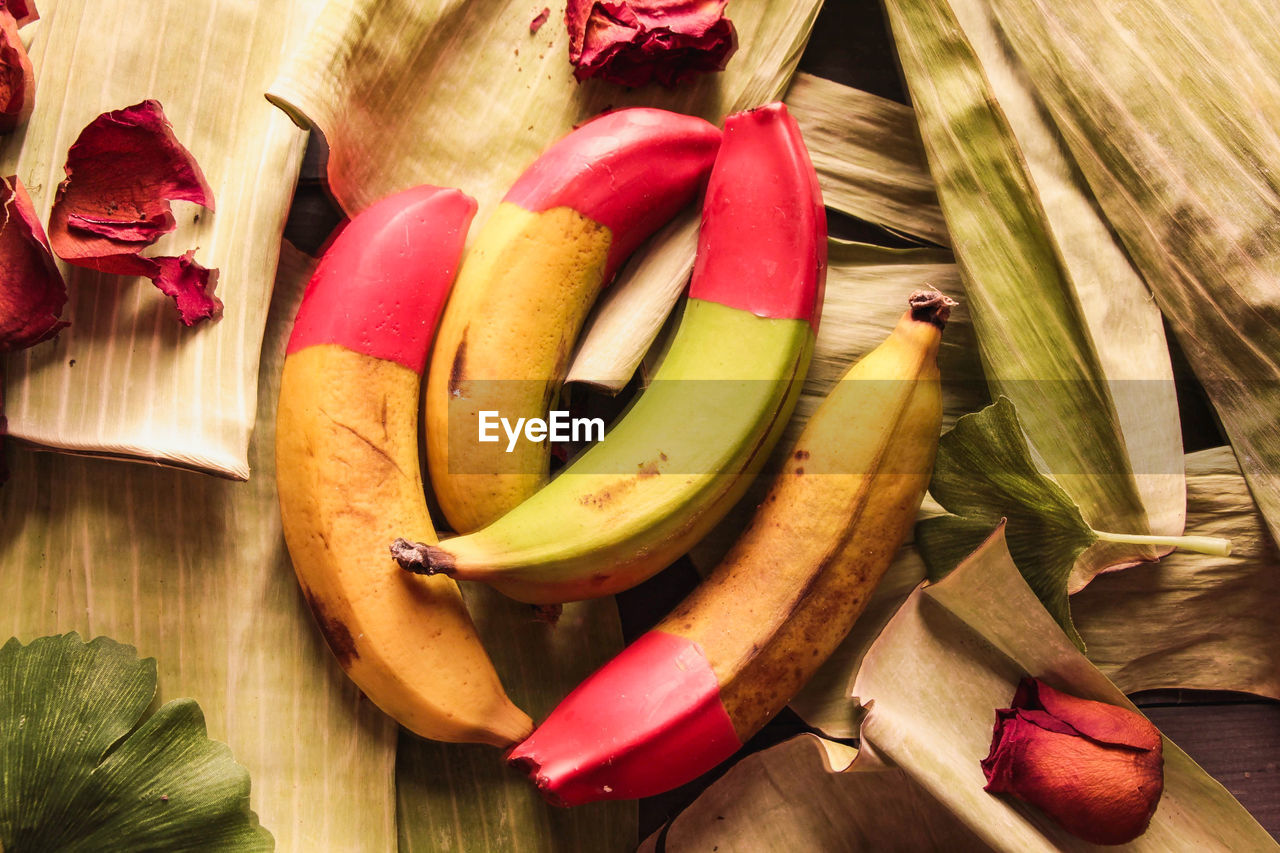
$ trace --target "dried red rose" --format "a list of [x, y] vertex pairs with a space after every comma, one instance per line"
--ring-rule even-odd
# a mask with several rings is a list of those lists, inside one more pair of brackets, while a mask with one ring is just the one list
[[[32, 65], [18, 34], [18, 27], [34, 16], [34, 12], [21, 5], [5, 7], [0, 0], [0, 133], [9, 133], [28, 119], [34, 106], [34, 77]], [[16, 13], [24, 16], [21, 22], [15, 18]]]
[[162, 292], [174, 297], [183, 323], [190, 326], [221, 311], [221, 302], [212, 295], [217, 273], [192, 261], [192, 251], [180, 257], [142, 257], [139, 252], [176, 227], [170, 200], [191, 201], [213, 210], [213, 193], [192, 154], [178, 142], [158, 102], [150, 100], [99, 116], [83, 130], [69, 151], [65, 169], [67, 177], [59, 186], [49, 225], [51, 243], [58, 256], [73, 264], [113, 274], [148, 276]]
[[566, 9], [566, 22], [570, 39], [570, 60], [575, 67], [575, 76], [579, 81], [594, 77], [627, 86], [641, 86], [655, 80], [667, 86], [674, 86], [700, 73], [722, 70], [737, 47], [737, 37], [732, 22], [723, 16], [727, 0], [570, 0]]
[[0, 224], [0, 353], [21, 349], [49, 339], [68, 324], [58, 319], [67, 299], [66, 286], [51, 253], [47, 239], [27, 192], [16, 176], [0, 179], [0, 202], [3, 206], [3, 220]]
[[1149, 824], [1163, 790], [1162, 741], [1160, 733], [1146, 718], [1128, 709], [1080, 698], [1055, 690], [1036, 679], [1024, 678], [1015, 693], [1011, 709], [999, 709], [990, 754], [982, 762], [989, 793], [1008, 793], [1039, 808], [1073, 835], [1096, 844], [1123, 844], [1140, 836]]

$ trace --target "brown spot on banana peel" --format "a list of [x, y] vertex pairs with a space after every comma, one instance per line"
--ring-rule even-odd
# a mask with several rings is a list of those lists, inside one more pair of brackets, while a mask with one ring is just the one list
[[322, 600], [311, 593], [309, 589], [304, 589], [304, 594], [320, 630], [331, 650], [345, 671], [359, 657], [354, 638], [346, 624], [329, 613]]
[[448, 387], [450, 398], [461, 395], [461, 386], [465, 378], [466, 353], [467, 343], [465, 330], [458, 344], [451, 366]]

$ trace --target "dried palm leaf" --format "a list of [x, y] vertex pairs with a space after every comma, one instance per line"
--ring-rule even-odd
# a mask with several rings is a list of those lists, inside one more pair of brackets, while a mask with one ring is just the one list
[[221, 271], [217, 291], [225, 305], [222, 318], [190, 330], [180, 324], [171, 302], [144, 279], [102, 274], [78, 267], [64, 267], [71, 294], [65, 316], [72, 324], [55, 339], [8, 359], [7, 413], [9, 433], [28, 443], [72, 452], [143, 459], [244, 480], [249, 474], [247, 450], [256, 410], [259, 354], [285, 217], [307, 136], [260, 96], [320, 9], [321, 0], [264, 0], [258, 3], [154, 2], [141, 5], [121, 0], [42, 0], [31, 49], [39, 86], [35, 111], [26, 126], [3, 142], [0, 174], [19, 174], [43, 219], [50, 209], [70, 144], [98, 114], [153, 98], [161, 102], [179, 140], [193, 153], [213, 188], [218, 210], [213, 215], [190, 205], [175, 210], [179, 227], [155, 246], [158, 253], [174, 255], [196, 246], [196, 261]]
[[[1160, 317], [1143, 282], [1113, 238], [1039, 104], [996, 37], [981, 0], [887, 0], [890, 21], [965, 286], [991, 391], [1009, 396], [1024, 415], [1026, 432], [1046, 471], [1062, 485], [1093, 528], [1159, 535], [1179, 535], [1183, 524], [1184, 484], [1181, 474], [1181, 442], [1171, 368]], [[1097, 572], [1157, 556], [1155, 547], [1100, 542], [1082, 552], [1073, 569], [1071, 589], [1081, 589]]]
[[1280, 24], [1280, 6], [1258, 0], [1236, 2], [1143, 0], [1118, 5], [1097, 0], [1069, 4], [993, 2], [1003, 32], [1044, 101], [1108, 221], [1146, 279], [1215, 408], [1274, 538], [1280, 538], [1280, 293], [1280, 192], [1274, 172], [1280, 157], [1280, 84], [1273, 73], [1280, 61], [1280, 46], [1274, 36]]

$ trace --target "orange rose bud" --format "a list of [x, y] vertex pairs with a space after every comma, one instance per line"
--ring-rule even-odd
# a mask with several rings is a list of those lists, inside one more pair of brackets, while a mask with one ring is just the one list
[[980, 763], [988, 781], [986, 792], [1008, 793], [1039, 808], [1071, 834], [1096, 844], [1123, 844], [1136, 838], [1147, 829], [1163, 790], [1162, 738], [1158, 730], [1141, 714], [1105, 703], [1078, 698], [1053, 689], [1036, 679], [1022, 679], [1009, 709], [998, 709], [990, 755]]

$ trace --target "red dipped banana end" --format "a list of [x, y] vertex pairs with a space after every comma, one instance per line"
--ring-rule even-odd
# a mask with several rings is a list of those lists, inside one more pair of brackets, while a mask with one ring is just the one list
[[805, 319], [816, 329], [822, 306], [827, 264], [827, 231], [824, 205], [815, 172], [798, 126], [783, 104], [777, 102], [726, 117], [723, 141], [708, 183], [690, 297], [722, 303], [763, 317]]
[[555, 143], [523, 173], [503, 199], [534, 213], [566, 206], [610, 230], [611, 239], [604, 280], [608, 282], [621, 263], [649, 236], [692, 200], [705, 184], [721, 142], [721, 131], [701, 118], [658, 109], [637, 107], [608, 112], [582, 125]]
[[439, 316], [454, 279], [468, 229], [477, 207], [473, 199], [458, 190], [421, 185], [384, 198], [361, 212], [345, 226], [327, 249], [309, 283], [286, 352], [292, 353], [316, 344], [338, 344], [358, 353], [398, 363], [421, 375]]
[[511, 752], [507, 761], [529, 774], [545, 798], [554, 805], [571, 806], [600, 800], [637, 798], [665, 792], [693, 780], [733, 754], [742, 746], [719, 698], [718, 682], [700, 647], [692, 641], [656, 630], [648, 632], [586, 680], [555, 708], [545, 722]]

